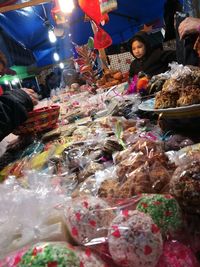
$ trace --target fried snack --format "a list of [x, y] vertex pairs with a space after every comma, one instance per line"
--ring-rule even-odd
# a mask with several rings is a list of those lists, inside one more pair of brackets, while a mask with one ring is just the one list
[[122, 80], [123, 78], [123, 76], [121, 72], [118, 72], [114, 74], [113, 77], [115, 80]]
[[155, 103], [154, 108], [157, 109], [172, 108], [177, 106], [177, 100], [179, 99], [179, 95], [178, 91], [172, 90], [174, 91], [161, 91], [157, 93], [155, 99]]
[[188, 86], [184, 88], [186, 89], [182, 89], [180, 93], [180, 97], [177, 102], [177, 106], [186, 106], [195, 104], [199, 104], [200, 102], [200, 87], [198, 85], [194, 85], [192, 86]]

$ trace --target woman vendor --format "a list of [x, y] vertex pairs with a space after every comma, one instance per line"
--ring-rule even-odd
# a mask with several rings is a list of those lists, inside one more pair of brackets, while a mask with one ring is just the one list
[[139, 32], [134, 36], [130, 42], [130, 51], [134, 57], [135, 58], [130, 65], [129, 76], [131, 79], [135, 74], [136, 76], [139, 72], [143, 72], [147, 75], [151, 77], [158, 74], [162, 73], [168, 70], [169, 68], [168, 64], [174, 61], [176, 61], [176, 51], [171, 50], [165, 51], [159, 48], [153, 49], [151, 46], [149, 39], [148, 34], [144, 32]]

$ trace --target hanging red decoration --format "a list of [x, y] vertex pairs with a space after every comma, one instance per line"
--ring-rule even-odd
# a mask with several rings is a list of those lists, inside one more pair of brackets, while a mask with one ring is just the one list
[[81, 8], [86, 14], [89, 17], [98, 25], [100, 24], [102, 16], [100, 9], [100, 5], [99, 0], [79, 0], [79, 4]]
[[109, 34], [101, 28], [99, 26], [98, 29], [94, 36], [94, 47], [97, 49], [104, 49], [108, 47], [112, 44], [112, 40]]
[[86, 16], [90, 18], [95, 24], [97, 28], [97, 30], [94, 35], [94, 47], [97, 49], [101, 49], [106, 48], [112, 44], [112, 40], [108, 33], [107, 33], [102, 29], [100, 27], [100, 23], [103, 22], [104, 24], [108, 22], [109, 20], [109, 18], [107, 14], [103, 14], [103, 16], [100, 9], [100, 4], [99, 0], [79, 0], [79, 4], [82, 10], [85, 12]]

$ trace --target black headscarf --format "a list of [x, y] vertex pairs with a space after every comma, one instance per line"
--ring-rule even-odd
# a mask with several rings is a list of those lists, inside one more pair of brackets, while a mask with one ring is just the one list
[[145, 45], [145, 51], [146, 49], [145, 55], [141, 58], [138, 59], [136, 58], [133, 60], [130, 66], [129, 76], [132, 77], [140, 72], [144, 72], [146, 74], [151, 77], [152, 76], [162, 73], [168, 70], [169, 68], [168, 64], [172, 62], [172, 61], [176, 61], [176, 51], [171, 50], [165, 51], [159, 48], [155, 49], [151, 47], [151, 45], [148, 34], [144, 32], [139, 32], [131, 39], [130, 44], [130, 51], [133, 56], [134, 56], [132, 50], [132, 43], [137, 40], [141, 42]]

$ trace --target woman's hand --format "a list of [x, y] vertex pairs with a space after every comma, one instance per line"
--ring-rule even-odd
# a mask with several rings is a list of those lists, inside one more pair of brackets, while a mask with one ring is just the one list
[[178, 28], [180, 39], [182, 39], [187, 35], [193, 33], [198, 33], [200, 30], [200, 20], [199, 18], [187, 17], [187, 18], [183, 20], [180, 24]]
[[38, 101], [38, 96], [36, 92], [34, 90], [26, 88], [22, 88], [22, 90], [28, 94], [31, 99], [33, 103], [33, 105], [37, 105]]

